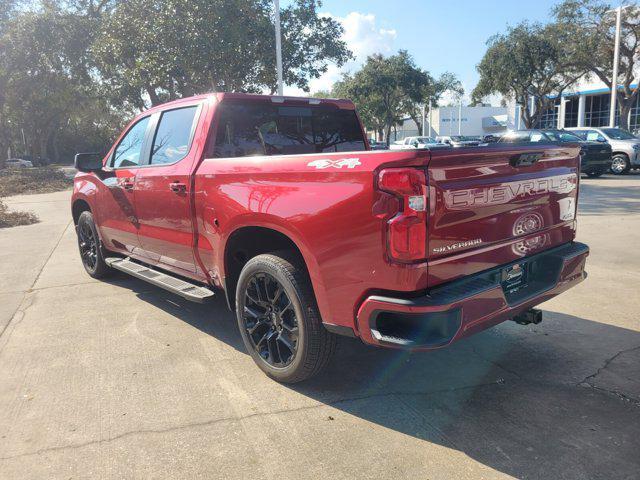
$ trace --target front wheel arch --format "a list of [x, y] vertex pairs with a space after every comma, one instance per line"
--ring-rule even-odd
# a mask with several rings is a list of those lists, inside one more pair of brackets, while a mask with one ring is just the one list
[[85, 200], [81, 199], [76, 199], [72, 205], [72, 214], [74, 225], [77, 225], [81, 214], [85, 211], [91, 212], [90, 205]]

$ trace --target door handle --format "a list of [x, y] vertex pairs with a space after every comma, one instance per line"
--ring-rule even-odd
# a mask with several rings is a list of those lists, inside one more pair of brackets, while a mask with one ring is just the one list
[[124, 179], [120, 184], [125, 190], [129, 191], [133, 190], [134, 186], [134, 182], [133, 181], [129, 179]]
[[175, 193], [185, 193], [186, 191], [186, 184], [182, 183], [179, 182], [179, 181], [175, 181], [170, 184], [170, 189]]

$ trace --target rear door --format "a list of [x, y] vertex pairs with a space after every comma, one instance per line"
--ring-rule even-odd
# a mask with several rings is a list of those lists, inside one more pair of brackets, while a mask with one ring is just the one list
[[188, 104], [154, 114], [148, 161], [148, 165], [139, 169], [136, 179], [135, 198], [139, 227], [138, 234], [144, 255], [149, 258], [152, 263], [179, 274], [190, 276], [196, 273], [196, 264], [193, 251], [194, 235], [191, 207], [191, 173], [196, 157], [196, 149], [193, 144], [195, 129], [203, 106], [199, 104]]
[[579, 147], [542, 144], [534, 146], [512, 146], [504, 145], [500, 148], [483, 147], [466, 150], [444, 150], [432, 151], [428, 169], [429, 197], [428, 237], [429, 273], [433, 285], [492, 268], [570, 241], [574, 238], [578, 177]]

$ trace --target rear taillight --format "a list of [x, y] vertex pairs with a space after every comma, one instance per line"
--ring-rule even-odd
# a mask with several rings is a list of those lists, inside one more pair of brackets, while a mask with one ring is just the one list
[[424, 171], [416, 168], [391, 168], [380, 171], [378, 178], [378, 189], [391, 194], [399, 198], [399, 211], [387, 223], [387, 240], [388, 254], [393, 260], [405, 263], [415, 262], [426, 258], [427, 229], [426, 220], [427, 211], [426, 178]]

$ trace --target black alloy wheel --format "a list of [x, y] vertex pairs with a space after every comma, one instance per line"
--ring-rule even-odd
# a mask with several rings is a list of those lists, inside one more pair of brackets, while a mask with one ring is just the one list
[[96, 267], [98, 259], [98, 242], [88, 222], [84, 222], [78, 226], [78, 240], [81, 257], [83, 263], [87, 269], [94, 271]]
[[251, 277], [245, 292], [245, 298], [243, 316], [245, 333], [255, 351], [266, 363], [275, 368], [282, 368], [288, 366], [296, 356], [299, 337], [298, 319], [291, 300], [278, 280], [268, 273], [258, 273]]
[[237, 283], [235, 301], [238, 326], [246, 349], [259, 368], [276, 381], [287, 383], [295, 383], [309, 379], [324, 369], [336, 348], [336, 336], [324, 327], [317, 305], [310, 279], [303, 260], [288, 250], [258, 255], [248, 260], [241, 270]]
[[104, 259], [104, 253], [101, 247], [100, 240], [91, 211], [85, 211], [80, 214], [76, 227], [79, 251], [83, 265], [87, 273], [92, 277], [98, 279], [107, 276], [113, 271], [106, 263]]

